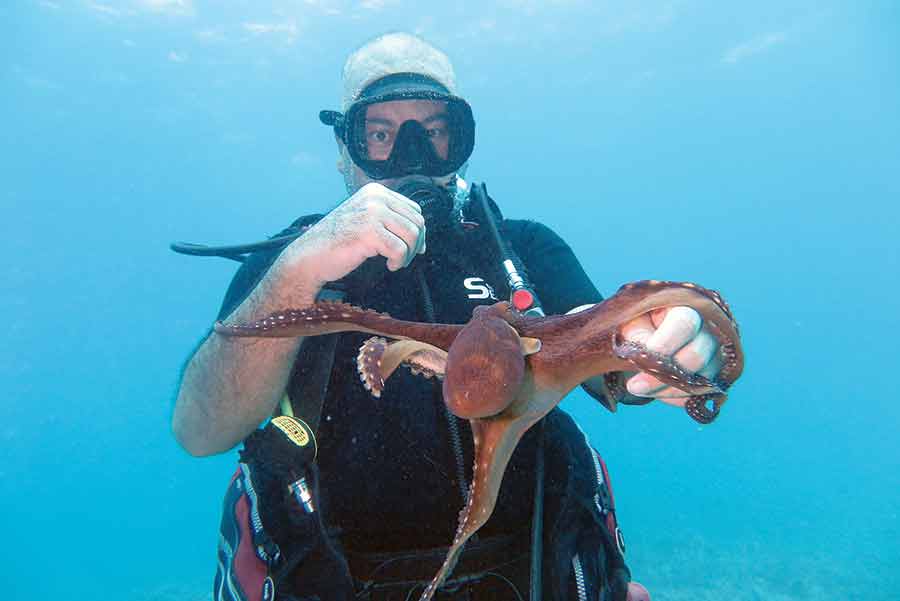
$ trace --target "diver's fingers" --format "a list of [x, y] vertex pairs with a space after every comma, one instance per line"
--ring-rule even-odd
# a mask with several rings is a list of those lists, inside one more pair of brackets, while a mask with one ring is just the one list
[[407, 245], [409, 249], [408, 256], [404, 262], [404, 267], [412, 261], [416, 254], [424, 252], [424, 248], [426, 231], [423, 223], [419, 226], [419, 220], [413, 221], [398, 213], [390, 212], [384, 218], [382, 222], [384, 227], [402, 239]]
[[699, 372], [707, 366], [711, 360], [716, 354], [719, 344], [717, 340], [711, 333], [706, 330], [701, 330], [694, 338], [680, 349], [674, 356], [674, 360], [683, 368], [692, 372]]
[[385, 187], [383, 189], [395, 202], [398, 207], [402, 206], [412, 211], [420, 214], [422, 213], [421, 206], [417, 203], [409, 198], [389, 188]]
[[385, 187], [381, 186], [375, 189], [382, 204], [378, 217], [382, 226], [404, 241], [408, 249], [407, 256], [399, 260], [400, 267], [405, 267], [410, 263], [416, 254], [424, 252], [425, 238], [425, 222], [419, 206], [407, 198]]
[[406, 266], [414, 255], [410, 251], [410, 246], [403, 238], [387, 227], [382, 227], [377, 232], [377, 244], [378, 242], [377, 254], [384, 256], [387, 260], [387, 268], [391, 271], [396, 271]]
[[[664, 386], [650, 393], [654, 398], [670, 405], [674, 405], [677, 407], [684, 407], [684, 403], [691, 394], [678, 389], [673, 386]], [[708, 362], [699, 370], [690, 369], [709, 380], [715, 379], [722, 367], [722, 359], [714, 349]], [[718, 342], [714, 342], [715, 348], [718, 349]]]
[[360, 208], [363, 212], [372, 213], [377, 213], [385, 208], [402, 213], [406, 213], [411, 220], [415, 221], [414, 215], [422, 215], [421, 207], [410, 199], [391, 190], [383, 185], [376, 182], [370, 182], [355, 192], [345, 203]]
[[[713, 379], [721, 368], [721, 363], [718, 356], [719, 341], [707, 330], [702, 330], [697, 336], [674, 355], [674, 361], [687, 370], [703, 376], [709, 379]], [[676, 391], [673, 396], [679, 396]]]
[[[646, 321], [640, 322], [636, 319], [629, 323], [636, 337], [645, 338], [643, 342], [649, 350], [672, 357], [679, 365], [691, 371], [696, 371], [703, 367], [714, 353], [717, 346], [713, 337], [707, 333], [701, 331], [702, 319], [694, 309], [687, 307], [673, 307], [667, 310], [654, 311], [649, 315], [645, 315]], [[629, 379], [626, 384], [627, 390], [634, 395], [655, 398], [668, 386], [648, 373], [642, 372]], [[646, 336], [648, 321], [651, 325], [651, 336]], [[659, 325], [653, 330], [654, 320]]]
[[384, 190], [384, 197], [385, 205], [391, 210], [404, 216], [421, 227], [424, 227], [425, 223], [424, 217], [420, 206], [416, 203], [406, 197], [386, 188]]
[[413, 254], [420, 254], [426, 252], [425, 220], [419, 205], [401, 194], [385, 188], [385, 203], [387, 208], [399, 215], [405, 218], [417, 226], [420, 230], [416, 246]]
[[702, 324], [702, 319], [697, 311], [689, 307], [677, 306], [669, 309], [664, 315], [661, 321], [651, 337], [647, 340], [646, 345], [649, 350], [666, 355], [672, 355], [695, 338], [700, 331]]
[[[665, 388], [653, 397], [659, 401], [666, 404], [677, 407], [684, 407], [686, 400], [690, 396], [676, 389], [669, 387]], [[674, 391], [671, 396], [667, 394], [668, 389]]]
[[661, 308], [655, 309], [649, 313], [654, 329], [659, 327], [665, 318], [669, 311], [670, 307], [665, 307]]
[[[624, 339], [645, 345], [652, 336], [655, 330], [650, 314], [643, 314], [621, 326], [620, 331]], [[648, 391], [658, 389], [662, 386], [661, 382], [649, 374], [643, 372], [639, 372], [626, 380], [626, 389], [632, 394], [639, 396], [646, 396]]]
[[620, 331], [623, 338], [630, 341], [645, 345], [653, 334], [655, 329], [648, 314], [643, 314], [621, 326]]

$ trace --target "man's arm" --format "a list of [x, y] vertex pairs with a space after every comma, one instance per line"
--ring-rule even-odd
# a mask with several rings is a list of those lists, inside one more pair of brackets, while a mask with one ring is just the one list
[[[358, 191], [287, 247], [275, 261], [250, 294], [226, 319], [227, 323], [245, 322], [262, 318], [278, 310], [311, 305], [325, 283], [341, 279], [368, 258], [379, 255], [387, 258], [387, 268], [393, 271], [407, 266], [418, 253], [424, 252], [425, 238], [424, 220], [418, 205], [378, 184], [369, 184]], [[174, 410], [172, 426], [176, 439], [192, 455], [208, 455], [226, 451], [244, 438], [271, 413], [284, 392], [301, 338], [226, 338], [212, 332], [191, 357], [183, 372]]]
[[[239, 442], [255, 427], [269, 416], [283, 394], [301, 338], [227, 338], [211, 332], [185, 366], [174, 410], [172, 427], [176, 439], [192, 455], [208, 455], [225, 451]], [[313, 303], [319, 290], [313, 278], [302, 275], [287, 278], [284, 271], [297, 251], [288, 246], [245, 300], [231, 314], [225, 322], [233, 323], [257, 320], [280, 309], [305, 306]]]

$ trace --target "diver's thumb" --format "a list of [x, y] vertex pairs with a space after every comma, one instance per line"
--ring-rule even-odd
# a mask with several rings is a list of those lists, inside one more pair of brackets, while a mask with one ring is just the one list
[[641, 584], [634, 582], [629, 582], [627, 596], [627, 601], [650, 601], [650, 595], [648, 590]]

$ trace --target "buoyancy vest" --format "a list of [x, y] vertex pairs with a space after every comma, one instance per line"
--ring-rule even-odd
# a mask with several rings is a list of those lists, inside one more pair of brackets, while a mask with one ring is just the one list
[[[283, 496], [272, 504], [271, 481], [246, 454], [226, 493], [219, 550], [219, 568], [216, 579], [215, 599], [271, 599], [278, 590], [280, 599], [290, 594], [299, 599], [314, 594], [323, 600], [348, 598], [354, 586], [346, 561], [321, 519], [322, 511], [298, 531], [272, 533], [276, 521], [281, 530], [289, 520], [272, 518], [272, 505], [289, 505], [290, 499]], [[622, 591], [629, 576], [622, 557], [624, 551], [605, 465], [570, 418], [558, 409], [546, 418], [552, 433], [547, 451], [550, 467], [566, 466], [548, 475], [545, 581], [546, 599], [597, 598], [600, 590]], [[465, 322], [476, 304], [494, 303], [506, 286], [505, 275], [489, 242], [481, 235], [460, 231], [429, 243], [429, 252], [406, 270], [386, 274], [362, 288], [345, 287], [349, 301], [406, 319], [425, 320], [429, 301], [438, 321]], [[364, 337], [349, 334], [336, 340], [335, 365], [327, 382], [317, 384], [328, 389], [318, 430], [320, 441], [325, 443], [324, 461], [310, 467], [310, 476], [317, 489], [321, 478], [324, 495], [316, 495], [318, 507], [325, 507], [325, 516], [334, 506], [334, 496], [348, 498], [335, 489], [360, 483], [343, 468], [360, 456], [360, 444], [327, 447], [331, 441], [349, 440], [364, 422], [370, 435], [391, 438], [390, 429], [437, 427], [437, 431], [406, 431], [407, 436], [420, 439], [447, 436], [445, 421], [436, 414], [399, 424], [408, 413], [400, 410], [385, 416], [385, 407], [361, 409], [363, 403], [375, 404], [355, 381], [341, 378], [339, 374], [355, 374], [355, 366], [344, 364]], [[430, 489], [421, 469], [408, 465], [409, 472], [396, 471], [393, 485], [381, 474], [369, 496], [387, 498], [390, 491], [377, 491], [377, 486], [396, 487], [396, 478], [416, 477], [418, 494]], [[390, 511], [384, 516], [372, 515], [370, 506], [355, 525], [345, 514], [339, 521], [348, 531], [361, 524], [390, 523], [391, 514], [415, 511], [390, 502]], [[288, 389], [294, 399], [302, 399], [310, 374], [302, 372], [303, 361], [298, 361]], [[425, 545], [448, 540], [456, 521], [450, 519], [445, 527], [423, 535], [421, 530], [413, 531]], [[442, 475], [431, 471], [446, 486], [437, 493], [446, 496], [448, 480], [451, 499], [465, 474]], [[315, 214], [298, 220], [284, 234], [300, 232], [321, 217]], [[424, 383], [408, 375], [395, 385], [401, 390]], [[512, 465], [506, 478], [528, 477], [529, 471]], [[493, 533], [487, 528], [488, 540], [507, 534], [501, 524]], [[361, 536], [342, 537], [352, 545], [370, 534], [363, 527]], [[423, 295], [416, 278], [435, 284]], [[519, 515], [507, 515], [512, 524], [530, 523]], [[467, 441], [464, 465], [471, 465], [471, 443]], [[457, 497], [449, 503], [454, 515], [461, 501]], [[396, 541], [382, 540], [386, 548], [398, 549]], [[284, 578], [287, 563], [297, 574]], [[411, 533], [399, 533], [397, 541], [409, 540]], [[441, 406], [439, 398], [430, 411], [436, 412]], [[439, 457], [445, 466], [452, 464], [448, 457]], [[534, 457], [523, 451], [521, 458]], [[377, 446], [377, 438], [367, 441]]]

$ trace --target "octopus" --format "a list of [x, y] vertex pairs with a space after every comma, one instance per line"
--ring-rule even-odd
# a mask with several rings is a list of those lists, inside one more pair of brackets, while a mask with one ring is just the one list
[[[726, 391], [741, 376], [744, 361], [738, 328], [730, 309], [717, 292], [689, 283], [647, 280], [623, 285], [613, 296], [583, 311], [573, 314], [536, 317], [522, 315], [506, 302], [477, 307], [467, 324], [437, 324], [397, 320], [385, 314], [338, 302], [320, 302], [303, 308], [284, 310], [254, 322], [230, 325], [216, 323], [215, 331], [226, 336], [275, 337], [301, 337], [351, 331], [375, 334], [361, 346], [356, 364], [363, 384], [376, 397], [381, 394], [386, 379], [402, 364], [422, 376], [442, 378], [444, 402], [454, 414], [469, 421], [473, 433], [475, 464], [465, 507], [461, 510], [455, 535], [442, 566], [419, 598], [428, 601], [452, 573], [466, 542], [486, 523], [494, 510], [505, 469], [522, 435], [555, 407], [573, 389], [589, 379], [632, 371], [645, 371], [685, 394], [685, 412], [698, 423], [712, 423], [727, 398]], [[686, 305], [696, 310], [717, 340], [721, 370], [713, 380], [683, 369], [669, 356], [658, 354], [638, 343], [624, 339], [619, 329], [627, 322], [654, 309]], [[609, 385], [611, 411], [622, 398], [622, 390]]]

